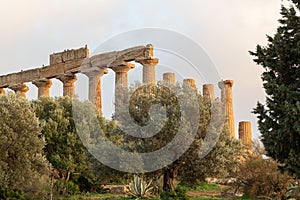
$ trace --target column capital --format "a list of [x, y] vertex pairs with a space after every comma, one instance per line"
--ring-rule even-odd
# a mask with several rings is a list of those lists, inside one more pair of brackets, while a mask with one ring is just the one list
[[90, 78], [96, 77], [100, 77], [104, 75], [104, 74], [108, 74], [108, 69], [106, 68], [104, 69], [94, 69], [90, 71], [82, 71], [81, 73], [85, 75]]
[[5, 94], [6, 92], [4, 88], [0, 88], [0, 94]]
[[77, 80], [76, 75], [71, 73], [72, 74], [63, 74], [56, 77], [58, 79], [63, 83], [63, 96], [68, 96], [72, 98], [74, 95], [74, 84], [76, 80]]
[[147, 58], [138, 58], [134, 61], [137, 62], [143, 65], [149, 64], [154, 65], [158, 64], [159, 60], [158, 58], [154, 58], [151, 57]]
[[155, 68], [158, 63], [159, 59], [158, 58], [154, 58], [150, 57], [148, 58], [143, 58], [139, 59], [138, 57], [135, 61], [143, 65], [143, 83], [146, 84], [156, 84], [155, 73]]
[[49, 97], [50, 92], [49, 90], [52, 85], [52, 80], [45, 78], [44, 79], [36, 80], [32, 81], [32, 83], [38, 87], [38, 98], [42, 97], [43, 96]]
[[77, 79], [76, 75], [74, 74], [63, 74], [56, 77], [56, 78], [60, 80], [62, 82], [64, 83], [62, 84], [73, 84]]
[[44, 79], [36, 80], [35, 80], [31, 82], [39, 88], [40, 87], [46, 87], [50, 88], [52, 85], [52, 80], [45, 78]]
[[114, 72], [119, 73], [117, 72], [125, 73], [129, 71], [129, 70], [134, 68], [135, 66], [135, 64], [127, 62], [121, 62], [123, 63], [114, 64], [116, 65], [111, 65], [110, 67]]
[[234, 82], [233, 80], [223, 80], [225, 81], [220, 81], [218, 84], [219, 88], [222, 89], [224, 89], [222, 88], [226, 85], [229, 85], [231, 88], [233, 86]]
[[27, 85], [23, 83], [19, 83], [21, 84], [15, 84], [8, 87], [8, 88], [13, 90], [13, 92], [14, 90], [16, 94], [20, 94], [23, 98], [26, 98], [26, 94], [25, 94], [29, 89]]
[[27, 85], [23, 83], [19, 83], [21, 84], [16, 84], [9, 86], [9, 89], [11, 89], [15, 91], [15, 92], [19, 91], [23, 92], [27, 92], [29, 89]]

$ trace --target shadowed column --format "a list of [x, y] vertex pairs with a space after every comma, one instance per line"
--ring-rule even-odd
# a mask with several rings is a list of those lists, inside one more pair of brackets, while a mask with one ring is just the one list
[[0, 95], [3, 94], [7, 93], [6, 92], [4, 88], [0, 88]]
[[63, 96], [68, 96], [72, 98], [73, 96], [74, 98], [74, 90], [75, 92], [74, 84], [77, 79], [75, 74], [64, 74], [66, 75], [61, 75], [56, 78], [59, 79], [63, 84]]
[[163, 76], [163, 82], [169, 85], [175, 85], [176, 83], [176, 77], [174, 73], [164, 73]]
[[29, 89], [27, 85], [23, 83], [19, 84], [16, 84], [8, 87], [11, 89], [17, 94], [24, 98], [26, 98], [26, 93]]
[[214, 85], [212, 84], [204, 84], [202, 90], [203, 97], [208, 98], [212, 100], [214, 100], [215, 96], [214, 98]]
[[241, 121], [243, 122], [239, 122], [239, 129], [238, 127], [239, 138], [244, 146], [250, 149], [252, 149], [252, 137], [251, 122], [249, 121]]
[[52, 85], [52, 81], [49, 79], [40, 79], [42, 80], [38, 80], [31, 82], [38, 87], [38, 98], [45, 96], [43, 97], [49, 97], [50, 95], [50, 88]]
[[219, 87], [221, 90], [221, 100], [225, 105], [225, 109], [226, 123], [228, 126], [230, 132], [230, 136], [233, 138], [235, 138], [235, 131], [234, 120], [233, 103], [232, 92], [233, 80], [226, 80], [222, 82], [219, 82]]
[[103, 75], [108, 73], [108, 70], [106, 69], [98, 69], [88, 72], [81, 72], [84, 74], [89, 78], [89, 89], [88, 87], [89, 93], [88, 91], [89, 101], [90, 101], [95, 105], [97, 110], [99, 114], [102, 114], [102, 102], [101, 83], [101, 79]]

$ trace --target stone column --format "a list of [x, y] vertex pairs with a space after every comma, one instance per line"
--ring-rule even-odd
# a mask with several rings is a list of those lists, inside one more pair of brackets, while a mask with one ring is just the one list
[[203, 92], [202, 90], [203, 97], [208, 98], [212, 100], [215, 98], [214, 95], [214, 85], [212, 84], [204, 84], [203, 87]]
[[225, 107], [225, 111], [226, 123], [228, 126], [230, 132], [230, 136], [233, 138], [235, 138], [235, 129], [234, 120], [233, 103], [232, 92], [233, 80], [226, 80], [222, 82], [219, 82], [219, 87], [221, 90], [221, 101], [224, 103]]
[[128, 101], [128, 78], [127, 73], [130, 69], [134, 68], [135, 65], [131, 63], [125, 62], [122, 63], [111, 67], [111, 68], [115, 73], [116, 74], [115, 79], [115, 119], [119, 119], [119, 115], [123, 112], [124, 112], [124, 108], [127, 112], [128, 107], [125, 108], [124, 106]]
[[128, 77], [127, 72], [131, 69], [135, 67], [135, 65], [131, 63], [125, 62], [118, 65], [110, 67], [115, 73], [115, 85], [117, 86], [126, 87], [127, 89], [128, 85]]
[[241, 121], [243, 122], [239, 122], [239, 129], [238, 127], [239, 138], [244, 146], [250, 149], [252, 149], [252, 135], [251, 122], [249, 121]]
[[3, 94], [5, 94], [6, 93], [4, 88], [0, 88], [0, 95]]
[[26, 93], [29, 89], [27, 85], [23, 83], [19, 84], [16, 84], [8, 87], [11, 89], [17, 94], [24, 98], [26, 98]]
[[50, 88], [52, 85], [52, 81], [50, 79], [46, 79], [47, 78], [39, 80], [38, 80], [31, 82], [38, 87], [38, 98], [45, 96], [45, 97], [49, 97], [50, 93]]
[[102, 114], [102, 102], [101, 83], [101, 79], [103, 75], [108, 73], [108, 70], [106, 69], [98, 69], [93, 71], [87, 72], [81, 72], [84, 74], [89, 78], [89, 89], [88, 87], [89, 93], [88, 91], [89, 101], [90, 101], [95, 105], [97, 110], [98, 110], [99, 114]]
[[174, 85], [176, 84], [176, 80], [175, 73], [164, 73], [163, 76], [163, 82], [169, 85]]
[[189, 79], [184, 79], [183, 81], [183, 85], [189, 85], [193, 90], [197, 90], [196, 83], [194, 79], [193, 79], [187, 78]]
[[156, 58], [151, 58], [147, 59], [138, 59], [135, 61], [143, 65], [143, 83], [146, 84], [156, 84], [155, 72], [155, 68], [158, 63], [158, 59]]
[[68, 96], [72, 98], [74, 95], [75, 91], [74, 84], [77, 79], [75, 74], [63, 74], [65, 75], [61, 75], [56, 78], [59, 79], [63, 84], [63, 96]]

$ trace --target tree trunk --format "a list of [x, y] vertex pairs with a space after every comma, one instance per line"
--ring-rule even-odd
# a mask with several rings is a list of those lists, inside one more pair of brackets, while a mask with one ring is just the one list
[[179, 168], [179, 162], [175, 161], [175, 163], [173, 163], [173, 165], [164, 169], [163, 186], [163, 191], [168, 192], [174, 192], [174, 181], [177, 176]]

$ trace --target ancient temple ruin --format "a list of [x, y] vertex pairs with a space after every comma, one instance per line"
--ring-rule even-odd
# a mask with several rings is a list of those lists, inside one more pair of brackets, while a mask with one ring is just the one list
[[[67, 50], [57, 53], [50, 54], [50, 65], [0, 76], [0, 94], [5, 94], [7, 88], [12, 90], [24, 98], [26, 98], [26, 93], [29, 89], [26, 83], [31, 82], [38, 88], [38, 97], [49, 96], [50, 90], [52, 83], [51, 79], [55, 78], [59, 80], [63, 83], [63, 95], [73, 97], [74, 95], [74, 84], [76, 80], [76, 74], [81, 73], [86, 75], [89, 80], [88, 97], [91, 102], [96, 105], [97, 110], [101, 113], [102, 109], [101, 84], [101, 79], [103, 75], [108, 73], [107, 69], [110, 68], [115, 72], [115, 87], [117, 90], [117, 86], [128, 87], [128, 81], [127, 72], [136, 66], [130, 62], [140, 63], [143, 67], [143, 83], [148, 84], [156, 84], [156, 79], [155, 68], [159, 61], [158, 58], [153, 57], [153, 46], [149, 43], [148, 45], [129, 48], [124, 50], [98, 54], [90, 57], [87, 46], [77, 49]], [[235, 127], [232, 94], [233, 80], [225, 80], [219, 86], [221, 90], [221, 99], [225, 105], [226, 123], [230, 131], [231, 137], [235, 137]], [[252, 148], [252, 135], [250, 122], [240, 122], [238, 130], [239, 134], [239, 138], [247, 148]], [[204, 97], [210, 98], [211, 100], [215, 99], [213, 84], [204, 84], [202, 93]], [[163, 73], [163, 81], [169, 84], [175, 85], [176, 81], [175, 73]], [[193, 88], [197, 89], [195, 80], [188, 78], [182, 82], [189, 85]]]

